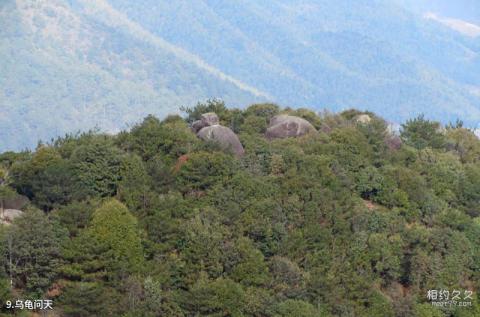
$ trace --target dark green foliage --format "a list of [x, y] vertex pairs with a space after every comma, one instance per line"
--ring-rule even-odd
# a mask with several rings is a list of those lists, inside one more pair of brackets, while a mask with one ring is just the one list
[[134, 154], [125, 158], [122, 162], [120, 173], [120, 180], [118, 186], [118, 197], [125, 202], [128, 208], [133, 211], [145, 210], [149, 204], [150, 200], [149, 194], [149, 190], [152, 184], [150, 176], [148, 175], [146, 166], [142, 159]]
[[[448, 311], [434, 308], [425, 296], [430, 289], [471, 289], [478, 294], [480, 275], [480, 170], [478, 157], [480, 141], [463, 128], [451, 126], [443, 133], [439, 126], [420, 117], [407, 123], [402, 134], [405, 143], [392, 148], [388, 143], [392, 136], [383, 120], [370, 113], [371, 122], [357, 122], [358, 110], [319, 116], [306, 109], [279, 109], [276, 105], [258, 104], [243, 110], [226, 108], [220, 101], [211, 101], [188, 110], [189, 120], [195, 120], [203, 111], [217, 111], [224, 125], [232, 124], [246, 150], [244, 157], [237, 158], [213, 145], [199, 141], [182, 118], [173, 115], [162, 121], [152, 116], [116, 136], [90, 134], [71, 136], [23, 155], [3, 154], [0, 191], [5, 195], [27, 194], [34, 206], [43, 208], [47, 215], [39, 211], [28, 212], [10, 226], [1, 226], [0, 297], [11, 296], [8, 281], [11, 272], [16, 292], [54, 297], [57, 307], [66, 316], [122, 316], [129, 317], [184, 316], [247, 316], [280, 317], [292, 316], [427, 317], [478, 316], [478, 298], [474, 298], [472, 307]], [[295, 138], [268, 141], [262, 136], [268, 120], [278, 112], [305, 117], [321, 130], [318, 134]]]
[[95, 196], [106, 197], [115, 195], [120, 177], [121, 155], [119, 150], [113, 146], [110, 140], [106, 138], [99, 138], [86, 145], [80, 146], [73, 152], [71, 160], [77, 183], [75, 184], [79, 187], [77, 190], [81, 196]]
[[21, 217], [15, 220], [4, 236], [2, 242], [5, 246], [4, 250], [5, 259], [3, 263], [8, 274], [12, 276], [15, 286], [23, 288], [29, 293], [40, 296], [48, 289], [55, 278], [61, 262], [60, 254], [62, 245], [67, 236], [67, 232], [54, 221], [48, 218], [41, 212], [37, 210], [32, 210], [27, 212]]
[[227, 316], [238, 317], [243, 316], [246, 309], [246, 295], [242, 286], [229, 279], [220, 278], [215, 280], [209, 280], [202, 276], [192, 287], [189, 292], [188, 302], [186, 306], [189, 311], [194, 314], [198, 314], [201, 316]]
[[186, 119], [187, 122], [191, 123], [196, 120], [199, 120], [202, 114], [206, 113], [213, 112], [217, 114], [221, 120], [225, 120], [225, 116], [229, 111], [223, 101], [218, 99], [210, 99], [203, 103], [198, 102], [196, 106], [192, 108], [188, 107], [181, 107], [181, 110], [185, 112], [188, 115]]
[[255, 104], [248, 107], [244, 112], [245, 116], [249, 116], [252, 115], [265, 118], [267, 120], [271, 119], [273, 116], [277, 115], [280, 111], [279, 105], [267, 103], [265, 104]]
[[307, 302], [300, 300], [286, 300], [278, 305], [275, 310], [275, 314], [272, 316], [277, 317], [297, 316], [300, 317], [326, 317], [330, 315]]
[[430, 121], [426, 119], [421, 114], [419, 117], [409, 120], [404, 124], [402, 126], [401, 136], [405, 143], [418, 149], [422, 149], [426, 147], [429, 147], [438, 149], [444, 147], [446, 140], [444, 135], [441, 130], [441, 126], [439, 122]]
[[211, 187], [218, 182], [222, 183], [232, 177], [238, 168], [238, 164], [232, 157], [221, 152], [215, 152], [211, 153], [205, 152], [199, 152], [189, 155], [187, 161], [179, 170], [176, 175], [178, 189], [184, 193], [201, 192]]
[[60, 222], [69, 232], [71, 237], [77, 236], [81, 231], [81, 230], [86, 228], [90, 223], [92, 215], [94, 210], [98, 204], [96, 201], [83, 201], [79, 202], [74, 202], [66, 206], [61, 207], [60, 209], [55, 212]]
[[20, 193], [26, 195], [40, 207], [46, 210], [50, 210], [56, 206], [67, 203], [71, 201], [74, 189], [74, 170], [71, 162], [63, 159], [55, 148], [47, 146], [42, 146], [28, 159], [15, 162], [10, 169], [12, 181], [13, 184]]
[[88, 282], [73, 282], [66, 285], [59, 300], [63, 313], [67, 316], [77, 317], [92, 316], [92, 317], [99, 316], [118, 316], [122, 308], [119, 304], [118, 299], [118, 295], [114, 289], [103, 287], [101, 284]]

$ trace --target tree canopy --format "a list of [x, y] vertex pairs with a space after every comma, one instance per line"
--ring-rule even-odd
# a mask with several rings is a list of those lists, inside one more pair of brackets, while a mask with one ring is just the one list
[[[4, 201], [21, 194], [31, 200], [22, 216], [0, 227], [0, 299], [34, 296], [53, 299], [59, 316], [243, 316], [282, 317], [293, 316], [436, 317], [479, 316], [480, 258], [480, 142], [472, 132], [460, 125], [444, 127], [421, 116], [405, 123], [399, 135], [389, 130], [385, 121], [373, 114], [352, 110], [337, 114], [316, 114], [306, 109], [283, 109], [273, 104], [257, 104], [245, 109], [229, 109], [217, 100], [186, 110], [186, 119], [174, 115], [163, 120], [150, 116], [127, 131], [114, 135], [105, 135], [95, 132], [65, 137], [40, 146], [33, 152], [0, 154], [0, 200]], [[238, 133], [246, 154], [237, 157], [213, 144], [199, 140], [188, 126], [203, 113], [213, 111], [218, 114], [221, 123]], [[288, 114], [306, 119], [319, 131], [302, 137], [267, 140], [264, 134], [271, 118], [278, 114]], [[430, 290], [473, 291], [470, 307], [434, 307], [427, 295]], [[369, 120], [358, 120], [359, 116], [368, 116]]]

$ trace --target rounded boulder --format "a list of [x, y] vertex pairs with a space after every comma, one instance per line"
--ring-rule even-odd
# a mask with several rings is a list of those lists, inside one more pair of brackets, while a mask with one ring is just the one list
[[192, 129], [194, 133], [198, 133], [202, 128], [219, 124], [219, 118], [217, 114], [212, 112], [208, 113], [206, 113], [202, 114], [199, 120], [197, 120], [192, 123]]
[[23, 213], [21, 210], [11, 209], [5, 209], [4, 208], [3, 213], [0, 214], [0, 223], [7, 224], [13, 223], [12, 222], [13, 220], [23, 215]]
[[273, 117], [270, 121], [270, 123], [265, 135], [269, 139], [281, 138], [298, 137], [311, 133], [317, 132], [315, 128], [311, 123], [304, 119], [296, 116], [284, 115], [279, 115]]
[[212, 141], [218, 143], [222, 149], [230, 150], [237, 156], [242, 156], [244, 153], [244, 149], [237, 136], [232, 130], [226, 127], [219, 125], [213, 125], [202, 128], [197, 134], [199, 138], [205, 141]]

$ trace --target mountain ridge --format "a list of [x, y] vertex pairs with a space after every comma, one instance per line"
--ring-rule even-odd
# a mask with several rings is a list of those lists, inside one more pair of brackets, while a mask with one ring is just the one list
[[469, 126], [475, 126], [480, 119], [480, 54], [480, 44], [474, 39], [465, 37], [437, 22], [425, 19], [396, 4], [383, 1], [359, 1], [305, 0], [301, 1], [273, 0], [259, 2], [244, 0], [228, 4], [214, 0], [176, 1], [76, 0], [34, 1], [26, 0], [8, 0], [0, 6], [0, 85], [0, 140], [0, 150], [31, 148], [41, 139], [46, 140], [65, 133], [98, 127], [107, 132], [116, 132], [150, 113], [162, 117], [170, 113], [178, 113], [181, 105], [191, 106], [207, 98], [221, 98], [231, 106], [245, 106], [251, 103], [269, 101], [285, 106], [337, 110], [352, 108], [377, 112], [391, 121], [400, 122], [424, 112], [429, 118], [445, 122], [461, 119]]

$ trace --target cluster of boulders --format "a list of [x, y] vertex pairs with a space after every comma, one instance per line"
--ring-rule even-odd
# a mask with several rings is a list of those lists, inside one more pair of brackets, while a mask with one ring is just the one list
[[223, 149], [230, 150], [237, 156], [242, 156], [244, 153], [244, 149], [238, 137], [230, 128], [220, 125], [218, 116], [214, 113], [206, 113], [201, 115], [201, 119], [196, 121], [192, 123], [192, 129], [196, 134], [199, 138], [205, 141], [213, 141], [218, 143]]
[[[212, 141], [216, 142], [224, 149], [229, 149], [237, 156], [242, 156], [244, 153], [244, 149], [238, 137], [230, 128], [220, 125], [218, 115], [210, 111], [209, 113], [202, 114], [200, 119], [192, 123], [191, 127], [194, 133], [201, 139], [205, 141]], [[317, 132], [313, 125], [303, 118], [289, 115], [277, 115], [272, 118], [265, 134], [266, 138], [271, 139], [279, 138], [298, 137], [311, 133]]]

